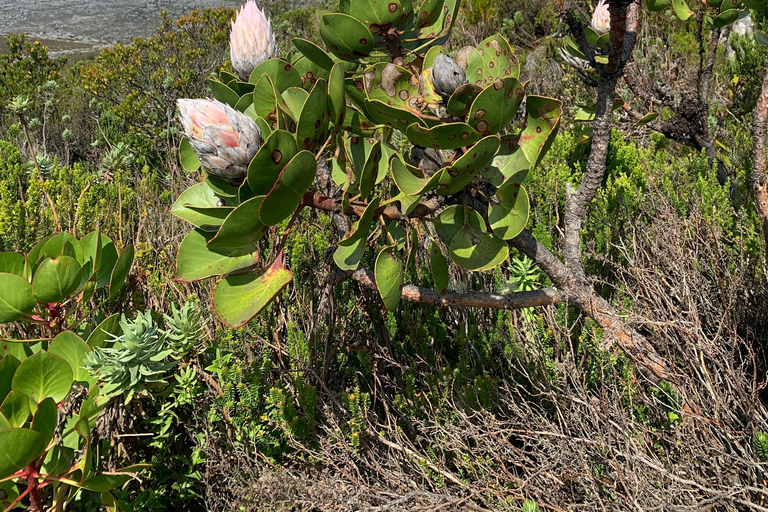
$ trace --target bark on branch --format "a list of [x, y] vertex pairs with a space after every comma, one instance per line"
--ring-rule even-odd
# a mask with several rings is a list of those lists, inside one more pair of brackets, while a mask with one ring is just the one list
[[[532, 291], [516, 292], [504, 295], [492, 293], [472, 291], [448, 291], [442, 295], [435, 290], [412, 285], [404, 285], [401, 294], [402, 299], [410, 302], [432, 306], [447, 307], [473, 307], [489, 309], [503, 309], [512, 310], [530, 307], [540, 307], [559, 303], [563, 301], [563, 293], [556, 288], [546, 288]], [[375, 275], [368, 269], [359, 269], [354, 271], [341, 271], [330, 274], [325, 278], [325, 285], [336, 286], [346, 280], [350, 279], [367, 288], [376, 290]]]
[[768, 63], [767, 63], [763, 82], [756, 109], [752, 132], [753, 138], [753, 163], [751, 177], [751, 182], [756, 208], [760, 217], [767, 249], [768, 252], [768, 194], [766, 190], [768, 186], [768, 176], [766, 176], [766, 123], [768, 119]]

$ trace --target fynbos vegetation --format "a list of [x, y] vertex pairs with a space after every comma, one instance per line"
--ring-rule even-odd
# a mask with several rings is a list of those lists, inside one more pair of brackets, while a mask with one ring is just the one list
[[238, 10], [195, 11], [175, 22], [164, 15], [155, 37], [109, 48], [75, 64], [49, 58], [45, 47], [11, 34], [0, 71], [0, 323], [0, 506], [5, 510], [645, 510], [664, 509], [764, 510], [768, 487], [768, 412], [764, 390], [768, 378], [766, 134], [768, 78], [766, 1], [602, 0], [598, 3], [433, 0], [353, 1], [314, 5], [249, 1]]

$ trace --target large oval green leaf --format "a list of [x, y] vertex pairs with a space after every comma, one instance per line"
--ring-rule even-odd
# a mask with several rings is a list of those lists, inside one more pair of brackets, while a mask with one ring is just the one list
[[16, 371], [12, 383], [12, 389], [23, 393], [39, 403], [46, 398], [50, 397], [59, 402], [65, 398], [69, 391], [73, 381], [73, 373], [69, 365], [62, 357], [43, 351], [39, 351], [23, 361]]
[[191, 282], [214, 276], [223, 275], [242, 270], [257, 264], [259, 260], [258, 254], [253, 248], [242, 250], [214, 250], [206, 245], [213, 238], [215, 234], [196, 229], [189, 233], [180, 244], [177, 256], [177, 262], [175, 280], [183, 282]]
[[247, 183], [256, 196], [268, 194], [272, 189], [282, 170], [299, 151], [295, 137], [289, 132], [282, 130], [275, 130], [266, 139], [250, 163], [248, 170]]
[[349, 61], [368, 56], [374, 49], [374, 39], [370, 30], [358, 20], [346, 14], [340, 13], [329, 13], [323, 15], [320, 20], [319, 30], [322, 40], [332, 53], [343, 60]]
[[233, 209], [232, 198], [224, 196], [220, 197], [216, 195], [213, 189], [206, 183], [198, 183], [186, 189], [177, 199], [171, 209], [171, 214], [188, 222], [200, 229], [215, 230]]
[[350, 15], [356, 19], [361, 21], [368, 26], [372, 34], [377, 35], [381, 35], [393, 26], [398, 28], [404, 26], [410, 19], [413, 14], [413, 6], [411, 0], [391, 0], [387, 1], [375, 0], [341, 0], [339, 3], [339, 11]]
[[44, 452], [47, 444], [43, 435], [31, 429], [26, 429], [19, 428], [0, 431], [0, 480], [9, 476], [22, 469], [32, 462]]
[[49, 238], [42, 247], [40, 253], [41, 258], [45, 256], [53, 258], [63, 255], [69, 256], [77, 260], [81, 265], [84, 260], [84, 255], [82, 247], [78, 240], [68, 233], [62, 232]]
[[382, 299], [387, 310], [392, 311], [396, 310], [401, 298], [401, 293], [403, 281], [403, 270], [401, 260], [396, 256], [397, 244], [384, 248], [377, 257], [374, 270], [376, 285]]
[[477, 271], [486, 270], [496, 267], [506, 260], [509, 252], [507, 244], [501, 239], [494, 235], [466, 225], [454, 236], [449, 249], [451, 259], [458, 265], [468, 270]]
[[321, 146], [326, 140], [328, 136], [328, 129], [330, 118], [328, 106], [328, 85], [326, 79], [319, 79], [316, 83], [305, 102], [298, 118], [298, 122], [296, 132], [296, 139], [300, 149], [313, 151]]
[[485, 232], [486, 230], [485, 222], [479, 212], [469, 207], [466, 208], [466, 220], [465, 217], [465, 207], [461, 205], [452, 205], [445, 209], [434, 221], [434, 226], [437, 233], [448, 247], [449, 247], [455, 235], [466, 225]]
[[262, 238], [269, 228], [259, 220], [259, 211], [265, 196], [257, 196], [242, 203], [226, 218], [215, 237], [208, 242], [207, 246], [212, 250], [241, 250], [251, 252], [256, 249], [256, 242]]
[[527, 119], [526, 126], [520, 136], [519, 145], [528, 161], [535, 167], [541, 160], [552, 143], [559, 128], [559, 122], [563, 103], [556, 99], [532, 95], [528, 95], [526, 102]]
[[11, 252], [2, 252], [0, 255], [0, 273], [4, 273], [15, 274], [27, 278], [27, 268], [25, 255]]
[[512, 121], [525, 94], [522, 84], [516, 78], [508, 77], [506, 78], [497, 78], [480, 93], [474, 100], [468, 115], [468, 123], [482, 135], [494, 134], [504, 129]]
[[430, 129], [425, 128], [418, 124], [413, 124], [407, 128], [406, 134], [410, 142], [421, 146], [439, 149], [456, 149], [461, 147], [470, 146], [479, 140], [480, 136], [470, 125], [462, 122], [440, 124]]
[[78, 289], [81, 280], [82, 268], [75, 259], [69, 256], [60, 256], [54, 259], [45, 259], [37, 268], [32, 281], [32, 289], [34, 297], [39, 301], [45, 303], [58, 303], [63, 301]]
[[292, 274], [283, 264], [282, 253], [268, 270], [261, 274], [254, 272], [229, 276], [219, 281], [214, 289], [212, 301], [215, 312], [221, 321], [232, 328], [239, 328], [247, 323], [267, 306], [272, 300], [286, 285], [292, 281]]
[[304, 193], [308, 190], [316, 175], [316, 163], [314, 155], [308, 151], [300, 151], [283, 169], [273, 188], [264, 199], [260, 209], [260, 218], [263, 223], [269, 226], [277, 224], [291, 215], [302, 200]]
[[496, 194], [500, 200], [499, 203], [491, 202], [488, 215], [488, 220], [491, 228], [497, 236], [505, 240], [509, 240], [517, 236], [525, 227], [528, 221], [530, 205], [528, 196], [524, 188], [518, 182], [510, 182], [497, 190]]
[[291, 87], [302, 87], [301, 79], [298, 72], [294, 68], [291, 63], [279, 58], [272, 58], [261, 63], [253, 70], [249, 78], [250, 83], [254, 84], [264, 75], [269, 76], [277, 93], [280, 94], [287, 89]]
[[11, 322], [30, 314], [33, 310], [36, 303], [33, 293], [32, 285], [24, 278], [16, 274], [0, 273], [0, 302], [0, 324]]

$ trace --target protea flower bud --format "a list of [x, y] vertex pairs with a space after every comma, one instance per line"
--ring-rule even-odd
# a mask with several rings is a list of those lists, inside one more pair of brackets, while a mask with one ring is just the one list
[[467, 83], [465, 72], [454, 60], [444, 54], [440, 53], [435, 59], [431, 76], [432, 81], [435, 91], [446, 101], [456, 89], [460, 86]]
[[277, 46], [274, 34], [272, 31], [271, 22], [257, 6], [255, 0], [248, 0], [237, 13], [235, 19], [231, 22], [230, 43], [231, 61], [234, 69], [243, 81], [247, 81], [252, 71], [261, 63], [277, 55]]
[[245, 176], [250, 162], [261, 145], [261, 135], [256, 123], [244, 114], [219, 101], [200, 99], [179, 99], [178, 104], [181, 120], [185, 133], [201, 164], [210, 174], [229, 180], [236, 180]]
[[610, 30], [610, 19], [609, 6], [606, 0], [600, 0], [593, 14], [591, 22], [591, 27], [600, 35], [608, 33]]

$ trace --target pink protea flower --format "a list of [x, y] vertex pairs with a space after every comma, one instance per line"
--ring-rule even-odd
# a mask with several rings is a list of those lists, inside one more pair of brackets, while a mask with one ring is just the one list
[[600, 35], [610, 32], [610, 18], [609, 7], [606, 0], [600, 0], [593, 14], [591, 22], [591, 27]]
[[219, 101], [202, 99], [179, 99], [177, 102], [184, 131], [201, 164], [210, 174], [230, 180], [236, 180], [245, 176], [250, 162], [261, 145], [261, 134], [256, 123], [244, 114]]
[[271, 22], [257, 6], [255, 0], [248, 0], [237, 13], [235, 19], [231, 22], [230, 43], [231, 61], [234, 69], [242, 80], [247, 81], [252, 71], [261, 63], [277, 55], [277, 46], [274, 34], [272, 31]]

